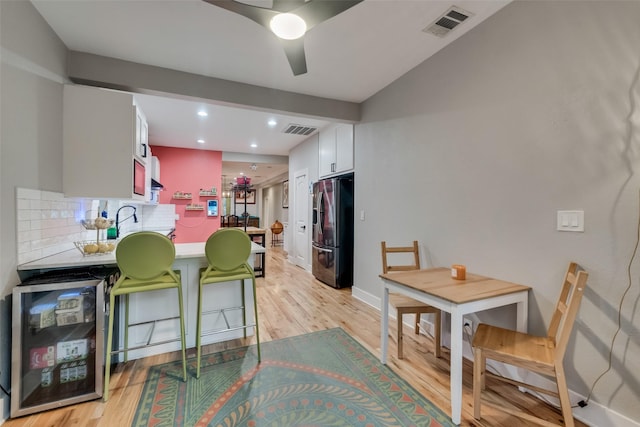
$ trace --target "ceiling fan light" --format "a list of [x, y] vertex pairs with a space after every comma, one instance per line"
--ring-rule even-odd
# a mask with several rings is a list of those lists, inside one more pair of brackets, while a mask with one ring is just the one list
[[270, 29], [279, 37], [286, 40], [294, 40], [300, 38], [305, 34], [307, 27], [305, 21], [297, 15], [290, 13], [282, 13], [273, 17], [270, 22]]

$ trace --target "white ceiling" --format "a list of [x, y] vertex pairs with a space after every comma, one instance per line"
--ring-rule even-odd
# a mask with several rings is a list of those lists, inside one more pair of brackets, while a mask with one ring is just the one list
[[[33, 4], [69, 49], [145, 64], [298, 93], [358, 103], [364, 101], [506, 5], [510, 0], [491, 1], [473, 0], [456, 1], [426, 0], [366, 0], [311, 29], [304, 37], [308, 73], [294, 77], [277, 37], [253, 21], [200, 0], [32, 0]], [[251, 110], [208, 104], [209, 116], [204, 120], [194, 114], [202, 104], [187, 101], [144, 95], [138, 99], [149, 122], [151, 144], [244, 153], [288, 155], [289, 150], [306, 138], [280, 134], [286, 123], [297, 123], [322, 127], [327, 121], [272, 114]], [[474, 14], [443, 39], [421, 31], [454, 5]], [[265, 124], [273, 116], [279, 123], [274, 129]], [[199, 137], [208, 141], [201, 146], [195, 142]], [[255, 141], [259, 147], [253, 150], [249, 144]]]
[[[136, 94], [135, 98], [147, 118], [149, 125], [149, 135], [151, 143], [156, 145], [200, 149], [213, 149], [223, 151], [287, 156], [290, 149], [308, 137], [282, 133], [286, 126], [293, 123], [321, 128], [327, 125], [328, 121], [290, 116], [279, 113], [267, 113], [259, 111], [176, 99], [151, 95]], [[197, 116], [200, 110], [208, 113], [207, 117]], [[272, 118], [277, 124], [272, 127], [267, 124]], [[250, 147], [252, 143], [259, 145], [255, 150]], [[198, 144], [197, 139], [203, 139], [206, 143]]]

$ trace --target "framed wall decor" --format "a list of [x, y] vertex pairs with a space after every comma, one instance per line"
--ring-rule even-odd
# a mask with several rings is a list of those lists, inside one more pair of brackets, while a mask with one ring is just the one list
[[256, 202], [256, 192], [255, 188], [250, 190], [246, 190], [246, 192], [243, 190], [235, 191], [235, 203], [238, 204], [244, 204], [245, 202], [245, 194], [246, 196], [246, 203], [249, 204], [255, 204]]
[[288, 180], [283, 182], [283, 192], [282, 207], [284, 208], [288, 208], [289, 206], [289, 182]]

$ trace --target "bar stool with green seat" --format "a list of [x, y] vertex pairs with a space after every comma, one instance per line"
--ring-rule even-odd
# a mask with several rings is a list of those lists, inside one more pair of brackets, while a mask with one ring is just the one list
[[[224, 319], [226, 328], [218, 330], [208, 331], [206, 335], [243, 329], [245, 339], [249, 328], [254, 328], [256, 335], [258, 363], [261, 359], [258, 320], [256, 286], [256, 280], [254, 271], [247, 261], [251, 253], [251, 241], [248, 235], [242, 230], [233, 228], [222, 228], [212, 234], [208, 239], [205, 245], [205, 252], [209, 266], [201, 271], [198, 300], [196, 343], [197, 349], [197, 369], [196, 378], [200, 377], [201, 355], [203, 289], [207, 285], [240, 280], [242, 305], [238, 307], [232, 307], [208, 311], [206, 314], [215, 313], [220, 313]], [[244, 279], [252, 279], [254, 314], [254, 322], [247, 324]], [[230, 325], [226, 312], [231, 310], [242, 310], [242, 325], [238, 326]]]
[[[180, 272], [172, 270], [172, 265], [175, 259], [175, 248], [172, 242], [164, 235], [154, 232], [137, 232], [124, 237], [116, 247], [116, 259], [121, 275], [111, 290], [110, 294], [109, 319], [104, 391], [104, 401], [108, 399], [111, 354], [123, 352], [127, 361], [127, 351], [177, 341], [174, 339], [151, 343], [151, 335], [146, 345], [128, 348], [128, 329], [132, 326], [172, 319], [176, 317], [158, 319], [153, 321], [140, 323], [133, 325], [129, 325], [129, 295], [134, 293], [176, 288], [178, 295], [179, 314], [183, 368], [183, 379], [187, 381], [186, 366], [186, 346], [182, 290]], [[125, 339], [124, 350], [112, 351], [115, 298], [121, 295], [125, 296], [125, 318], [124, 323]]]

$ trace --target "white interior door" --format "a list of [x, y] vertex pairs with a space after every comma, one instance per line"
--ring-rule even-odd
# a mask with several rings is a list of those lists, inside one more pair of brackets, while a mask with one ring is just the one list
[[262, 222], [261, 224], [262, 228], [269, 229], [272, 223], [273, 211], [274, 210], [269, 191], [264, 189], [260, 191], [262, 191], [263, 197]]
[[293, 250], [293, 263], [305, 269], [309, 270], [309, 262], [310, 240], [309, 242], [310, 231], [308, 226], [309, 216], [309, 192], [308, 173], [307, 169], [294, 173], [295, 192], [294, 205]]

